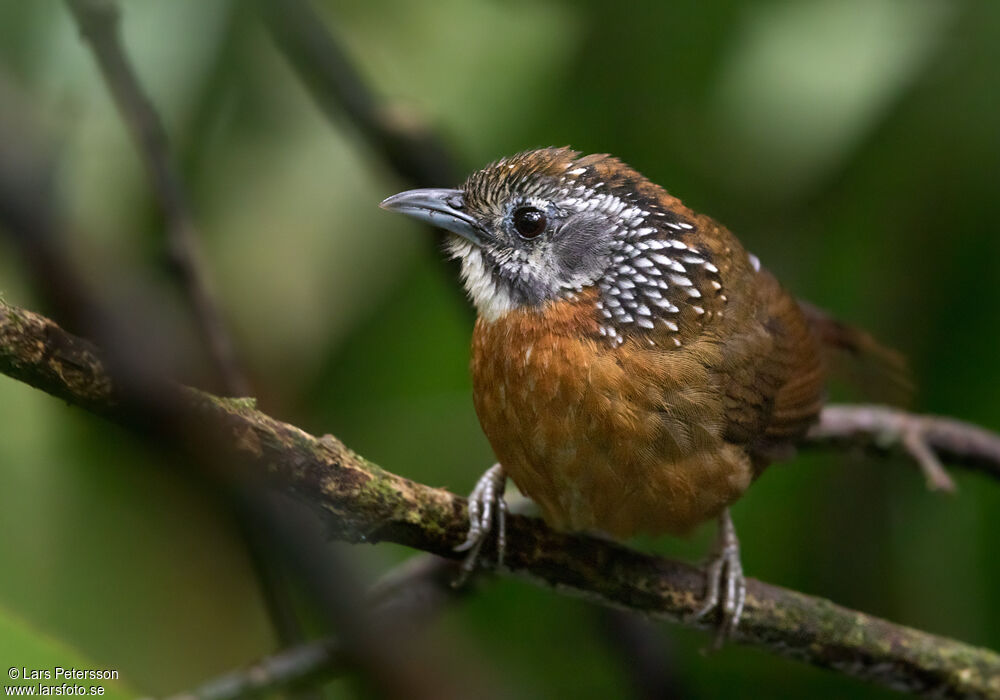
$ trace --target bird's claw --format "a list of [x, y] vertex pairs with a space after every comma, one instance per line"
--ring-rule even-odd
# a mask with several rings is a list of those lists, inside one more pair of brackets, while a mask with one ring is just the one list
[[706, 569], [706, 594], [702, 606], [692, 615], [692, 619], [699, 620], [718, 608], [721, 613], [721, 619], [711, 648], [715, 650], [720, 648], [727, 637], [736, 629], [743, 611], [746, 595], [746, 587], [740, 557], [739, 544], [732, 521], [727, 510], [720, 516], [718, 540], [711, 560]]
[[476, 568], [482, 547], [495, 529], [496, 533], [497, 567], [502, 567], [506, 542], [506, 525], [507, 505], [504, 499], [504, 489], [506, 482], [506, 475], [499, 462], [485, 472], [480, 478], [468, 499], [469, 529], [466, 540], [455, 548], [455, 551], [468, 552], [454, 585], [461, 586]]

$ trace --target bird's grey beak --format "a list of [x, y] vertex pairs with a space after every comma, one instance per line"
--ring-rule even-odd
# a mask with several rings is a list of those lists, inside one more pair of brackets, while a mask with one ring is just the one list
[[482, 244], [483, 229], [473, 217], [464, 210], [464, 193], [457, 189], [415, 189], [402, 192], [387, 198], [380, 203], [380, 207], [386, 210], [399, 212], [452, 232], [478, 245]]

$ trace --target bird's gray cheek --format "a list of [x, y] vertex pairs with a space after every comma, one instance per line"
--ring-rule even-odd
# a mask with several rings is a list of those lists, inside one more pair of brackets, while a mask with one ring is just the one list
[[610, 256], [610, 237], [603, 233], [603, 221], [579, 217], [566, 222], [553, 240], [552, 255], [560, 276], [564, 282], [573, 285], [585, 285], [591, 283], [601, 275], [608, 264]]

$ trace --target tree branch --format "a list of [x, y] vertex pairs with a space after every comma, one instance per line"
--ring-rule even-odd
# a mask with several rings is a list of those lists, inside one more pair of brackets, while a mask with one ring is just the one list
[[196, 227], [185, 189], [170, 155], [166, 133], [158, 114], [144, 91], [126, 54], [119, 35], [120, 12], [114, 0], [66, 0], [82, 36], [89, 44], [119, 112], [144, 163], [154, 194], [165, 217], [168, 259], [189, 301], [204, 343], [228, 394], [235, 396], [251, 395], [249, 382], [237, 359], [233, 343], [206, 275]]
[[[262, 20], [274, 43], [325, 115], [334, 123], [345, 117], [368, 144], [372, 154], [400, 179], [415, 187], [436, 187], [458, 183], [462, 176], [457, 157], [444, 140], [414, 110], [407, 110], [382, 98], [368, 84], [334, 34], [325, 25], [308, 0], [257, 0]], [[450, 280], [459, 275], [458, 260], [435, 255], [434, 259], [446, 272]], [[436, 252], [440, 249], [446, 235], [441, 229], [429, 227], [428, 241]], [[451, 285], [457, 299], [463, 294], [458, 286]], [[463, 302], [460, 308], [469, 314], [469, 306]]]
[[[942, 460], [984, 473], [1000, 480], [1000, 435], [977, 426], [947, 417], [913, 414], [896, 409], [880, 406], [833, 406], [824, 408], [820, 422], [809, 432], [806, 445], [820, 447], [845, 447], [854, 446], [882, 452], [898, 447], [918, 461], [927, 476], [929, 487], [953, 490], [938, 461]], [[934, 461], [928, 464], [923, 463], [928, 459]]]
[[[452, 549], [464, 539], [467, 515], [464, 499], [441, 489], [431, 488], [388, 472], [357, 455], [332, 436], [318, 438], [255, 410], [247, 400], [223, 399], [182, 387], [165, 384], [163, 389], [191, 418], [190, 424], [213, 435], [225, 449], [226, 462], [242, 466], [236, 479], [265, 478], [320, 510], [333, 537], [351, 542], [391, 541], [451, 558], [458, 556]], [[895, 688], [937, 697], [1000, 697], [1000, 655], [840, 607], [831, 602], [749, 579], [746, 611], [733, 640]], [[704, 573], [686, 564], [646, 555], [613, 543], [581, 535], [554, 532], [538, 519], [511, 515], [508, 524], [508, 548], [504, 572], [607, 606], [632, 609], [647, 616], [707, 628], [713, 621], [690, 622], [705, 587]], [[0, 372], [129, 427], [130, 420], [96, 349], [42, 316], [0, 302]], [[863, 431], [850, 437], [859, 441], [871, 438]], [[976, 458], [989, 461], [989, 456], [977, 453]]]
[[380, 158], [402, 179], [422, 188], [457, 182], [459, 175], [454, 156], [437, 134], [414, 113], [402, 111], [381, 99], [368, 85], [348, 56], [307, 0], [257, 0], [266, 27], [275, 43], [304, 83], [317, 103], [332, 121], [344, 116], [350, 121]]
[[[351, 656], [338, 638], [329, 637], [287, 648], [240, 669], [220, 675], [189, 691], [172, 696], [165, 700], [232, 700], [289, 687], [296, 687], [308, 681], [338, 676], [353, 667]], [[421, 624], [453, 599], [463, 594], [467, 589], [457, 590], [449, 584], [460, 571], [457, 563], [429, 555], [423, 555], [409, 559], [380, 578], [369, 590], [368, 599], [371, 610], [367, 620], [377, 626], [388, 625], [396, 635], [401, 624], [406, 628]]]

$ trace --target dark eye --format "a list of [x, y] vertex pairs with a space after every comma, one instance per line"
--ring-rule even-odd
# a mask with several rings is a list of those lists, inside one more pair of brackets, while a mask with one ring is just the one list
[[522, 207], [515, 211], [513, 217], [513, 225], [518, 234], [524, 238], [531, 239], [540, 235], [545, 229], [547, 222], [545, 214], [541, 211], [532, 207]]

